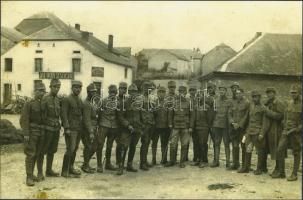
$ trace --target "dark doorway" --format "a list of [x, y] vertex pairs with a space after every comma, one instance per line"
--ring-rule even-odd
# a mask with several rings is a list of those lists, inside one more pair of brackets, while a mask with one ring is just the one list
[[12, 84], [4, 84], [3, 104], [6, 105], [10, 103], [11, 103], [12, 97]]

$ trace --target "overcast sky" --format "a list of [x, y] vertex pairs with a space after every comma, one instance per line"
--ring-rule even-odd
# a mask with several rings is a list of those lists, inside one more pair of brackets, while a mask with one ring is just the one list
[[237, 51], [241, 49], [244, 43], [252, 38], [256, 32], [289, 33], [297, 33], [302, 34], [302, 5], [301, 1], [295, 2], [197, 2], [137, 2], [100, 2], [96, 1], [90, 2], [71, 1], [61, 2], [41, 1], [35, 2], [25, 1], [13, 2], [1, 1], [1, 25], [13, 28], [23, 19], [41, 11], [50, 11], [67, 23], [73, 25], [76, 23], [81, 23], [81, 29], [89, 31], [102, 40], [107, 42], [108, 34], [114, 34], [114, 46], [132, 46], [132, 53], [135, 53], [143, 48], [188, 48], [199, 47], [202, 52], [206, 52], [215, 46], [223, 42], [235, 49]]

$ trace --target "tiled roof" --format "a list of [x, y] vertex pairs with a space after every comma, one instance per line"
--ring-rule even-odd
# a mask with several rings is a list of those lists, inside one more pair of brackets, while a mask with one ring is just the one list
[[14, 46], [26, 36], [21, 33], [19, 32], [14, 29], [12, 29], [5, 27], [1, 27], [1, 55], [5, 53]]

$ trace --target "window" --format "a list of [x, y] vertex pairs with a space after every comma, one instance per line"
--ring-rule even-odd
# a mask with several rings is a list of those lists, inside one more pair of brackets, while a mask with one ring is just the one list
[[78, 54], [82, 53], [79, 51], [73, 51], [73, 53]]
[[18, 84], [17, 87], [18, 91], [21, 91], [21, 84]]
[[42, 71], [43, 63], [43, 59], [41, 58], [35, 58], [35, 72], [41, 72]]
[[125, 78], [127, 78], [128, 72], [128, 68], [125, 68], [124, 75]]
[[8, 72], [12, 72], [12, 68], [13, 60], [12, 58], [5, 58], [5, 71]]
[[81, 63], [81, 59], [79, 58], [73, 58], [72, 61], [72, 71], [75, 72], [80, 72]]
[[36, 50], [36, 53], [43, 53], [43, 51], [41, 50]]

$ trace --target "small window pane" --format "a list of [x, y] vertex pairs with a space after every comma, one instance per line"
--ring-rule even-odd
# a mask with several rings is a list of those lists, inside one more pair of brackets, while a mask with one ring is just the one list
[[128, 72], [128, 68], [125, 68], [125, 75], [124, 73], [125, 77], [126, 78], [127, 78]]
[[13, 62], [12, 58], [5, 58], [5, 71], [8, 72], [12, 72], [12, 63], [13, 65], [12, 61]]
[[41, 58], [35, 58], [35, 72], [41, 72], [42, 71], [43, 59]]
[[19, 84], [17, 85], [18, 91], [21, 91], [21, 84]]
[[81, 59], [77, 58], [73, 58], [72, 61], [72, 68], [73, 72], [80, 72], [81, 64]]

